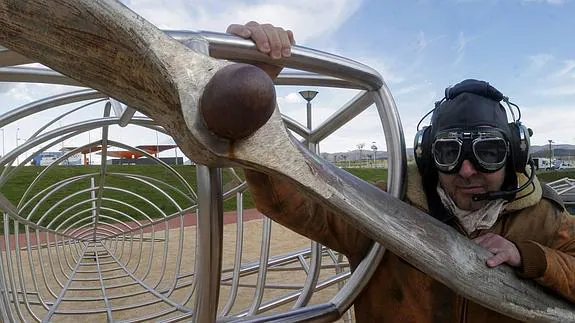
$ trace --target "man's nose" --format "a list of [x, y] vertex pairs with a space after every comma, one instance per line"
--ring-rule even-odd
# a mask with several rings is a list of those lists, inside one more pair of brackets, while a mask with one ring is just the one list
[[470, 177], [476, 174], [477, 174], [477, 170], [469, 160], [465, 159], [463, 162], [461, 167], [458, 173], [459, 173], [460, 176], [465, 178]]

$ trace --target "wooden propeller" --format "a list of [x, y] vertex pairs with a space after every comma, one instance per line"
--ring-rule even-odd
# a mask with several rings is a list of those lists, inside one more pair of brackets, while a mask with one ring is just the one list
[[504, 314], [526, 321], [575, 321], [574, 305], [547, 293], [533, 282], [519, 279], [506, 265], [491, 270], [484, 265], [489, 253], [442, 223], [365, 182], [307, 152], [286, 130], [276, 105], [273, 83], [267, 75], [253, 66], [222, 61], [194, 52], [173, 39], [118, 2], [101, 0], [0, 0], [0, 44], [125, 103], [149, 116], [166, 129], [188, 157], [198, 163], [216, 167], [233, 165], [251, 168], [276, 176], [287, 178], [310, 196], [344, 217], [373, 239], [465, 297]]

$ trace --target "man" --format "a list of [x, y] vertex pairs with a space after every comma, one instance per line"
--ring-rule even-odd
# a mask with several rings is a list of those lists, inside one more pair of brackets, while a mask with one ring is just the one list
[[[445, 91], [447, 96], [435, 106], [431, 126], [418, 133], [416, 151], [417, 165], [410, 165], [408, 170], [406, 201], [453, 227], [491, 252], [493, 256], [487, 260], [487, 266], [494, 267], [504, 263], [515, 268], [518, 275], [527, 279], [532, 279], [575, 304], [575, 218], [568, 213], [552, 190], [538, 181], [525, 167], [528, 157], [521, 135], [527, 130], [518, 123], [508, 124], [506, 112], [500, 102], [504, 96], [488, 83], [474, 80], [467, 80]], [[485, 308], [460, 296], [390, 252], [386, 252], [373, 277], [354, 303], [357, 322], [515, 322], [515, 320]], [[277, 222], [346, 255], [354, 269], [369, 250], [372, 242], [350, 224], [303, 195], [294, 187], [280, 178], [273, 177], [251, 170], [245, 170], [250, 190], [259, 210]], [[252, 39], [259, 50], [273, 58], [288, 57], [295, 41], [292, 33], [281, 28], [251, 22], [245, 25], [230, 25], [227, 31], [242, 37]], [[282, 67], [259, 65], [272, 77], [276, 77]]]

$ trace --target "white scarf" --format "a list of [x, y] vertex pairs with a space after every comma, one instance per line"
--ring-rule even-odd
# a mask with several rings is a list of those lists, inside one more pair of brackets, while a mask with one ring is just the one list
[[441, 187], [438, 182], [437, 191], [445, 208], [458, 219], [460, 223], [468, 234], [470, 234], [479, 229], [487, 229], [491, 228], [498, 218], [506, 202], [504, 199], [499, 199], [491, 201], [481, 209], [474, 211], [468, 211], [458, 208], [456, 204]]

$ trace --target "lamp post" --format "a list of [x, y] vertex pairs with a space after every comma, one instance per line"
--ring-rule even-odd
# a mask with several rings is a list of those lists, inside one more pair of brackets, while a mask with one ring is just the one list
[[[89, 148], [88, 161], [88, 165], [91, 165], [91, 145]], [[88, 134], [89, 139], [88, 140], [90, 145], [91, 143], [91, 129], [90, 131], [89, 129]]]
[[4, 137], [5, 139], [4, 134], [4, 129], [2, 128], [0, 129], [2, 132], [2, 156], [6, 155], [5, 154], [5, 146], [4, 142], [5, 144]]
[[[299, 93], [307, 102], [307, 127], [311, 134], [312, 126], [311, 105], [311, 101], [315, 98], [318, 93], [317, 91], [306, 90], [304, 91], [300, 91]], [[309, 141], [310, 138], [308, 138], [308, 147], [315, 152], [316, 152], [315, 145], [310, 142]]]
[[155, 157], [158, 158], [159, 158], [159, 143], [158, 132], [156, 129], [155, 133], [156, 137], [156, 152]]
[[372, 144], [371, 148], [373, 151], [374, 152], [373, 157], [373, 163], [375, 169], [376, 166], [376, 159], [377, 147], [375, 143], [376, 142], [372, 142]]
[[[17, 127], [16, 134], [16, 148], [18, 148], [19, 144], [19, 127]], [[19, 164], [19, 155], [21, 154], [18, 154], [16, 158], [16, 164]]]
[[358, 148], [359, 152], [359, 164], [361, 168], [362, 161], [361, 163], [362, 159], [362, 149], [363, 149], [365, 145], [364, 143], [360, 143], [355, 146]]
[[[65, 144], [65, 140], [62, 140], [61, 144], [61, 148], [64, 149]], [[62, 120], [59, 120], [59, 128], [62, 128]]]
[[548, 140], [549, 144], [549, 167], [551, 170], [552, 164], [553, 153], [552, 148], [552, 143], [555, 143], [551, 140]]
[[315, 98], [318, 93], [317, 91], [305, 90], [307, 91], [300, 91], [299, 93], [307, 102], [307, 127], [310, 131], [312, 127], [311, 122], [311, 101]]

